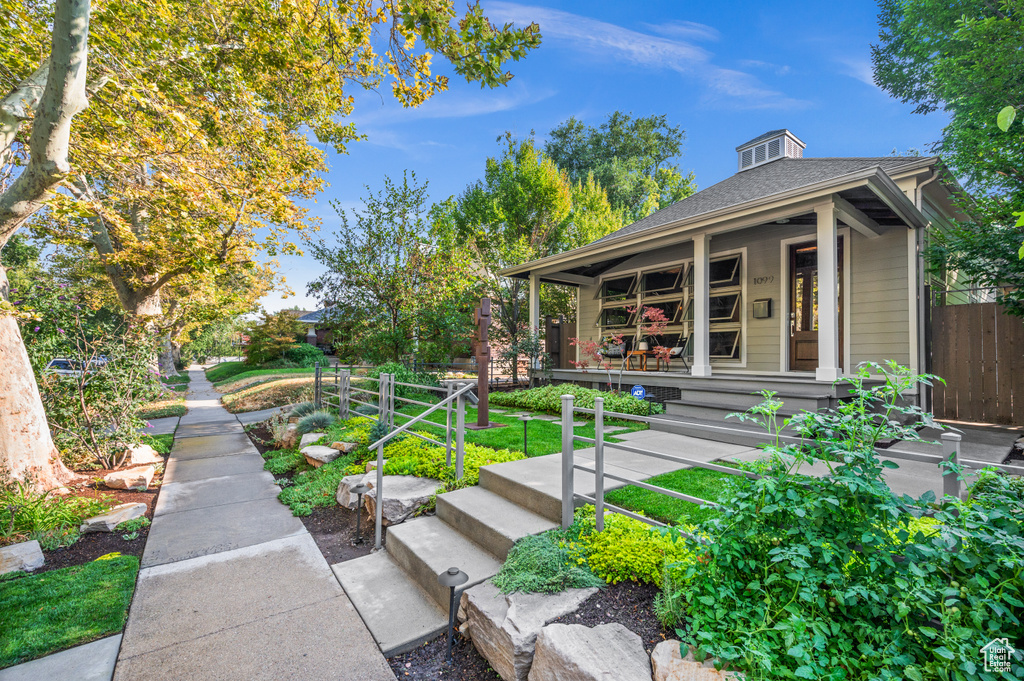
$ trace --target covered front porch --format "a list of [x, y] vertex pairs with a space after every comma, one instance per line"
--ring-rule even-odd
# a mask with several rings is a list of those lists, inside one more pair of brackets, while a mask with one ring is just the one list
[[[927, 221], [902, 192], [886, 176], [865, 178], [817, 196], [795, 197], [768, 205], [602, 239], [580, 249], [506, 270], [506, 274], [529, 280], [529, 321], [534, 329], [541, 326], [540, 291], [543, 282], [576, 287], [579, 340], [607, 346], [609, 337], [623, 337], [622, 355], [612, 357], [614, 383], [641, 384], [661, 395], [660, 401], [698, 401], [698, 379], [722, 381], [722, 387], [747, 393], [766, 388], [824, 399], [835, 398], [830, 384], [862, 362], [893, 359], [918, 371], [922, 367], [920, 347], [918, 229]], [[554, 370], [552, 380], [607, 386], [608, 374], [591, 361], [589, 368]], [[670, 322], [658, 336], [645, 335], [636, 311], [657, 306]], [[667, 363], [653, 351], [658, 345], [678, 351]], [[576, 361], [586, 363], [576, 347]]]

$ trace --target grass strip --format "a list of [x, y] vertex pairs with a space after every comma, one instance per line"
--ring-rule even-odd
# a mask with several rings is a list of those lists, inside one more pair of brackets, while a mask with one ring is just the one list
[[[507, 449], [524, 452], [524, 423], [518, 418], [492, 412], [489, 416], [491, 422], [504, 424], [505, 427], [474, 431], [466, 430], [465, 441], [496, 449]], [[561, 452], [561, 422], [535, 419], [526, 422], [528, 457], [535, 457]], [[424, 421], [414, 427], [430, 433], [443, 442], [445, 414], [442, 409], [426, 417], [428, 422], [442, 424], [440, 428], [434, 427]], [[618, 434], [648, 429], [645, 423], [631, 421], [606, 420], [606, 428], [626, 428]], [[575, 427], [574, 434], [584, 437], [595, 438], [594, 424], [589, 422], [584, 425]], [[421, 414], [427, 408], [416, 405], [408, 405], [398, 411], [411, 416]], [[466, 423], [475, 423], [477, 419], [477, 408], [466, 408]], [[574, 448], [581, 449], [593, 446], [587, 443], [575, 442]], [[621, 442], [618, 438], [606, 436], [606, 441]], [[396, 425], [403, 425], [408, 420], [397, 418]], [[455, 416], [453, 412], [452, 419], [454, 426]]]
[[[315, 369], [311, 368], [281, 368], [277, 369], [255, 369], [242, 372], [217, 381], [213, 381], [215, 387], [222, 387], [229, 384], [246, 381], [250, 379], [261, 377], [274, 377], [276, 376], [287, 377], [299, 374], [313, 375]], [[325, 382], [329, 379], [325, 378]]]
[[[605, 501], [629, 510], [642, 512], [646, 516], [663, 522], [677, 524], [697, 524], [718, 514], [713, 508], [677, 499], [632, 485], [606, 492]], [[726, 498], [731, 482], [735, 476], [700, 468], [687, 468], [649, 478], [646, 483], [714, 502], [721, 502]]]
[[119, 556], [34, 575], [0, 581], [0, 669], [118, 633], [124, 628], [139, 569], [139, 558], [131, 556]]

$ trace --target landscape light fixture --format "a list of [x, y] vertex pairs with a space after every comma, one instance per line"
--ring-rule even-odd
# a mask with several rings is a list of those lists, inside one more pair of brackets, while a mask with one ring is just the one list
[[456, 567], [451, 567], [446, 571], [439, 574], [438, 579], [439, 585], [450, 588], [449, 613], [449, 620], [447, 634], [447, 648], [445, 660], [446, 664], [450, 666], [452, 663], [452, 656], [455, 610], [455, 588], [465, 583], [469, 580], [469, 576]]
[[524, 424], [524, 450], [523, 448], [524, 455], [528, 457], [528, 442], [527, 425], [528, 421], [533, 420], [533, 417], [527, 414], [523, 414], [518, 417]]
[[357, 496], [357, 506], [356, 510], [357, 518], [356, 536], [353, 543], [357, 545], [363, 543], [363, 540], [361, 534], [361, 512], [363, 504], [362, 497], [371, 489], [366, 483], [360, 483], [350, 488], [350, 493], [355, 493]]

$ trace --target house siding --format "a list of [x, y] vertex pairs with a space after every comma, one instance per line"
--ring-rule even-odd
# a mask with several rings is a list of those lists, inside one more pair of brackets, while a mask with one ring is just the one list
[[850, 366], [845, 369], [849, 372], [864, 360], [880, 362], [891, 359], [905, 365], [910, 364], [908, 237], [906, 228], [889, 228], [879, 238], [869, 239], [856, 232], [851, 233], [849, 312]]

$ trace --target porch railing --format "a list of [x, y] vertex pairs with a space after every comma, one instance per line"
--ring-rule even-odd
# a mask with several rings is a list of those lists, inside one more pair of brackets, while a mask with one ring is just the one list
[[[606, 478], [699, 505], [718, 507], [718, 503], [605, 471], [605, 450], [610, 448], [690, 466], [753, 479], [762, 477], [755, 473], [717, 464], [645, 449], [625, 443], [613, 443], [605, 440], [604, 417], [648, 423], [655, 419], [622, 413], [604, 411], [602, 397], [595, 397], [595, 409], [574, 407], [574, 395], [562, 395], [562, 527], [567, 528], [572, 524], [577, 499], [595, 505], [597, 531], [603, 531], [605, 510], [625, 515], [651, 525], [664, 527], [668, 525], [608, 503], [604, 500]], [[989, 467], [1009, 475], [1024, 475], [1024, 467], [1000, 464], [964, 458], [960, 455], [962, 436], [956, 433], [943, 433], [940, 437], [943, 449], [942, 455], [935, 454], [877, 450], [877, 454], [888, 458], [930, 463], [940, 466], [946, 462], [977, 469]], [[962, 476], [952, 469], [942, 471], [944, 495], [961, 498], [964, 491]], [[572, 423], [576, 413], [593, 414], [595, 421], [595, 438], [588, 438], [574, 434]], [[591, 497], [575, 490], [575, 471], [582, 471], [594, 475], [594, 493]], [[575, 442], [594, 445], [594, 467], [575, 462]], [[702, 541], [687, 532], [680, 532], [693, 539]]]

